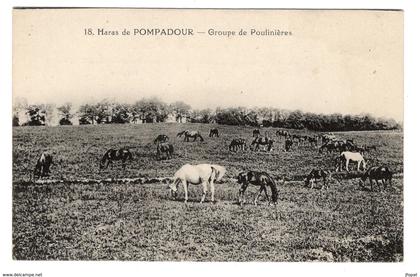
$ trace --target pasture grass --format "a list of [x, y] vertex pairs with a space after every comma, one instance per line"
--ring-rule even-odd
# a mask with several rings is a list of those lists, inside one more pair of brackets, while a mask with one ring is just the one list
[[[283, 152], [283, 140], [276, 139], [275, 150], [269, 153], [251, 151], [232, 153], [227, 149], [231, 139], [241, 136], [251, 142], [252, 127], [218, 126], [221, 138], [208, 138], [208, 132], [212, 125], [192, 124], [148, 124], [144, 125], [116, 125], [60, 127], [33, 127], [13, 128], [13, 258], [20, 260], [120, 260], [173, 261], [344, 261], [365, 262], [377, 261], [394, 262], [403, 260], [403, 138], [401, 133], [385, 132], [358, 132], [336, 133], [337, 137], [354, 139], [357, 144], [378, 145], [378, 151], [370, 153], [367, 158], [370, 165], [387, 164], [397, 175], [392, 186], [380, 191], [374, 185], [374, 192], [360, 188], [358, 179], [335, 179], [329, 190], [309, 189], [303, 186], [302, 178], [313, 168], [332, 169], [334, 155], [319, 154], [314, 147], [305, 146], [291, 152]], [[206, 202], [200, 205], [201, 187], [190, 186], [190, 202], [184, 205], [182, 192], [173, 201], [165, 184], [84, 184], [79, 182], [59, 184], [26, 184], [37, 157], [44, 150], [53, 151], [56, 164], [52, 168], [52, 179], [95, 179], [137, 177], [170, 177], [184, 163], [211, 162], [226, 166], [228, 178], [216, 186], [216, 203]], [[251, 204], [258, 187], [249, 186], [246, 193], [247, 201], [241, 208], [237, 202], [239, 185], [232, 179], [240, 170], [265, 170], [278, 179], [279, 201], [277, 206], [268, 206], [263, 196], [258, 207]], [[98, 167], [98, 160], [109, 147], [133, 146], [134, 160], [123, 173], [119, 164], [100, 173]], [[152, 141], [160, 133], [169, 135], [177, 153], [172, 161], [156, 161]], [[203, 132], [205, 141], [188, 143], [174, 137], [182, 129], [194, 129]], [[273, 136], [276, 129], [267, 128]]]

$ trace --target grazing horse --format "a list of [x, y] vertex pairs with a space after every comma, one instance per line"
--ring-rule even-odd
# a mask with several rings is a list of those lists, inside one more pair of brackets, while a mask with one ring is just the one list
[[250, 149], [253, 150], [259, 150], [260, 148], [260, 146], [267, 146], [267, 147], [266, 151], [268, 152], [272, 150], [273, 149], [273, 145], [275, 141], [267, 137], [256, 137], [252, 142], [250, 146]]
[[336, 137], [331, 133], [327, 133], [329, 134], [323, 134], [321, 137], [322, 144], [327, 143], [327, 142], [336, 140]]
[[219, 132], [217, 128], [214, 128], [210, 129], [209, 137], [219, 137]]
[[253, 132], [253, 137], [257, 137], [261, 135], [259, 130], [258, 129], [254, 129]]
[[125, 169], [127, 160], [133, 160], [133, 158], [132, 154], [129, 150], [128, 148], [120, 148], [119, 150], [111, 149], [107, 150], [105, 154], [103, 156], [100, 162], [100, 169], [105, 169], [114, 161], [121, 161], [122, 163], [122, 168]]
[[183, 184], [185, 195], [184, 202], [187, 203], [188, 199], [188, 185], [190, 184], [197, 185], [202, 184], [203, 188], [203, 194], [200, 203], [204, 202], [208, 189], [208, 185], [210, 185], [211, 197], [211, 201], [214, 202], [214, 182], [221, 180], [226, 171], [224, 167], [217, 165], [206, 164], [202, 164], [196, 165], [186, 164], [181, 167], [175, 174], [173, 183], [168, 186], [175, 195], [176, 195], [178, 188], [179, 183]]
[[237, 152], [235, 151], [241, 150], [245, 151], [246, 149], [246, 143], [245, 139], [241, 138], [236, 138], [232, 140], [229, 146], [229, 151], [232, 151]]
[[33, 176], [39, 179], [40, 178], [49, 176], [50, 172], [50, 167], [53, 163], [53, 159], [52, 155], [46, 152], [43, 152], [37, 161], [33, 172]]
[[154, 141], [154, 144], [161, 143], [163, 143], [169, 141], [169, 137], [166, 135], [161, 134], [157, 136]]
[[[241, 187], [239, 191], [239, 202], [242, 207], [244, 200], [244, 194], [249, 184], [261, 187], [260, 188], [259, 192], [255, 198], [254, 205], [258, 205], [258, 200], [264, 190], [266, 198], [269, 202], [269, 205], [272, 201], [276, 205], [278, 198], [278, 191], [274, 179], [266, 172], [249, 171], [247, 172], [240, 172], [237, 178], [240, 185], [241, 183]], [[269, 186], [271, 190], [271, 202], [267, 192], [267, 186]]]
[[[163, 159], [164, 158], [168, 159], [172, 159], [173, 153], [174, 153], [174, 149], [173, 145], [167, 142], [162, 142], [164, 143], [158, 143], [157, 148], [157, 152], [156, 156], [157, 160]], [[166, 158], [165, 156], [166, 154]]]
[[200, 138], [201, 141], [204, 141], [203, 137], [201, 136], [200, 132], [196, 131], [190, 131], [186, 130], [177, 134], [178, 137], [182, 137], [180, 136], [184, 135], [184, 141], [188, 142], [190, 141], [190, 137], [191, 138], [195, 139], [193, 140], [194, 142], [198, 139], [196, 138]]
[[322, 179], [323, 181], [323, 183], [321, 188], [322, 190], [325, 186], [326, 189], [329, 188], [329, 182], [331, 178], [331, 172], [325, 170], [319, 169], [313, 169], [307, 176], [305, 180], [305, 185], [308, 186], [310, 185], [311, 190], [314, 186], [314, 183], [318, 181], [316, 180]]
[[373, 150], [377, 151], [377, 147], [374, 145], [366, 145], [363, 147], [366, 152], [371, 152], [369, 151]]
[[290, 151], [293, 145], [293, 140], [288, 138], [287, 138], [285, 142], [285, 152], [286, 150], [288, 153], [289, 149]]
[[323, 144], [319, 149], [319, 153], [323, 153], [324, 148], [328, 153], [332, 153], [335, 149], [336, 151], [336, 146], [335, 144], [330, 142], [327, 142]]
[[341, 153], [339, 157], [337, 157], [336, 162], [336, 171], [341, 171], [342, 169], [343, 163], [345, 163], [345, 165], [346, 171], [350, 171], [349, 170], [348, 166], [350, 161], [357, 162], [357, 171], [360, 171], [360, 166], [362, 163], [362, 167], [364, 171], [366, 168], [366, 163], [362, 155], [358, 152], [352, 152], [346, 151]]
[[387, 186], [386, 182], [388, 182], [391, 187], [392, 177], [393, 174], [388, 167], [384, 166], [374, 166], [372, 167], [371, 167], [365, 172], [361, 178], [360, 183], [362, 185], [364, 184], [367, 178], [369, 178], [370, 185], [371, 187], [371, 191], [373, 191], [373, 181], [375, 180], [378, 187], [380, 189], [379, 181], [381, 181], [383, 185], [384, 190]]
[[308, 143], [312, 146], [317, 146], [318, 141], [317, 140], [315, 137], [308, 137], [307, 139]]
[[291, 135], [290, 134], [288, 131], [283, 130], [279, 130], [277, 131], [276, 132], [276, 136], [280, 137], [282, 136], [286, 138]]

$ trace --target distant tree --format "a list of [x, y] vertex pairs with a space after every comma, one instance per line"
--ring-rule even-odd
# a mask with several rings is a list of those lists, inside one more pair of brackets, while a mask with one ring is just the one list
[[168, 106], [163, 102], [157, 98], [152, 98], [148, 99], [143, 99], [136, 102], [133, 106], [134, 113], [138, 115], [140, 119], [145, 123], [163, 122], [168, 116], [169, 112]]
[[106, 123], [111, 123], [112, 121], [112, 108], [115, 104], [106, 99], [103, 100], [95, 105], [95, 109], [96, 115], [95, 119], [97, 124]]
[[19, 123], [19, 119], [18, 115], [14, 114], [13, 113], [12, 120], [12, 126], [20, 126]]
[[19, 117], [22, 112], [26, 113], [26, 110], [28, 106], [28, 103], [26, 99], [27, 98], [17, 97], [13, 99], [12, 110], [12, 126], [18, 126], [25, 123], [26, 122], [20, 122], [20, 121]]
[[187, 116], [190, 112], [191, 108], [191, 106], [181, 101], [177, 101], [177, 102], [172, 103], [169, 105], [169, 109], [171, 112], [175, 112], [177, 122], [181, 122], [182, 118]]
[[127, 104], [115, 104], [112, 109], [112, 120], [111, 118], [112, 123], [129, 123], [131, 120], [132, 115], [130, 106]]
[[80, 106], [79, 111], [79, 123], [80, 125], [93, 124], [96, 122], [96, 114], [97, 114], [95, 105], [87, 104], [83, 104], [85, 105]]
[[74, 115], [71, 113], [72, 105], [71, 103], [65, 103], [64, 105], [57, 107], [60, 117], [59, 124], [62, 125], [72, 125], [71, 119], [72, 119]]
[[25, 125], [32, 126], [43, 126], [45, 125], [46, 117], [46, 111], [44, 106], [42, 105], [29, 105], [26, 109], [26, 114], [27, 114], [29, 118], [28, 122], [25, 123]]
[[296, 111], [291, 112], [288, 117], [285, 121], [285, 128], [299, 129], [303, 129], [304, 127], [304, 115], [300, 110], [296, 110]]

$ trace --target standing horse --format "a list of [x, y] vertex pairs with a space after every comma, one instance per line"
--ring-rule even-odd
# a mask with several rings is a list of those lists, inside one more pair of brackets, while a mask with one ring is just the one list
[[178, 137], [182, 137], [180, 136], [184, 135], [184, 141], [189, 142], [190, 140], [188, 139], [192, 138], [194, 142], [198, 139], [196, 138], [200, 138], [200, 141], [204, 141], [203, 137], [201, 136], [200, 132], [196, 131], [191, 131], [185, 130], [187, 131], [183, 131], [177, 134]]
[[241, 138], [236, 138], [232, 140], [229, 146], [229, 151], [231, 151], [238, 152], [236, 151], [241, 150], [245, 151], [246, 147], [246, 143], [245, 139]]
[[209, 137], [219, 137], [219, 132], [217, 128], [213, 128], [210, 130]]
[[211, 201], [215, 203], [214, 194], [214, 181], [220, 181], [225, 173], [225, 168], [219, 165], [203, 164], [196, 165], [186, 164], [181, 167], [175, 174], [173, 183], [169, 185], [169, 187], [173, 193], [177, 193], [179, 183], [182, 183], [183, 185], [185, 195], [184, 202], [187, 203], [188, 199], [188, 185], [190, 184], [197, 185], [202, 184], [203, 188], [203, 194], [200, 203], [203, 203], [205, 199], [208, 190], [208, 186], [210, 186], [211, 196]]
[[361, 178], [360, 183], [362, 185], [364, 184], [367, 178], [369, 178], [370, 185], [371, 187], [371, 191], [373, 191], [373, 181], [375, 180], [376, 183], [379, 189], [380, 189], [379, 181], [381, 181], [383, 185], [384, 190], [387, 186], [386, 182], [388, 182], [391, 187], [392, 177], [393, 173], [390, 171], [388, 167], [384, 166], [374, 166], [372, 167], [371, 167], [365, 172]]
[[267, 137], [256, 137], [252, 142], [250, 146], [250, 149], [253, 150], [259, 150], [260, 146], [267, 146], [266, 151], [268, 152], [272, 150], [273, 150], [273, 145], [275, 141]]
[[38, 159], [35, 166], [33, 173], [34, 178], [40, 178], [49, 176], [50, 172], [50, 167], [53, 163], [53, 159], [52, 155], [44, 151]]
[[163, 143], [169, 141], [169, 137], [166, 135], [161, 134], [157, 136], [154, 141], [154, 144], [161, 143]]
[[360, 166], [362, 163], [362, 169], [365, 170], [366, 168], [366, 163], [363, 157], [360, 153], [356, 152], [352, 152], [347, 151], [340, 153], [340, 155], [336, 160], [336, 171], [341, 171], [342, 169], [343, 163], [345, 163], [345, 165], [346, 171], [350, 171], [349, 170], [348, 166], [350, 161], [355, 162], [357, 162], [357, 171], [360, 171]]
[[254, 129], [253, 132], [253, 137], [257, 137], [260, 136], [260, 131], [258, 129]]
[[307, 176], [305, 180], [305, 185], [308, 186], [310, 185], [311, 190], [314, 186], [314, 183], [317, 182], [318, 179], [322, 179], [323, 181], [323, 183], [321, 188], [322, 190], [325, 186], [326, 189], [329, 188], [329, 182], [331, 178], [331, 172], [325, 170], [319, 169], [313, 169]]
[[105, 154], [103, 156], [100, 162], [100, 169], [105, 169], [114, 161], [121, 161], [122, 163], [122, 168], [125, 169], [127, 160], [133, 160], [133, 157], [131, 152], [126, 148], [122, 148], [118, 150], [112, 149], [107, 150]]
[[290, 149], [291, 151], [292, 145], [293, 147], [293, 143], [292, 139], [288, 138], [287, 138], [285, 142], [285, 150], [287, 153]]
[[271, 203], [269, 197], [267, 193], [267, 186], [269, 186], [271, 190], [271, 201], [276, 205], [278, 198], [278, 191], [274, 179], [266, 172], [249, 171], [247, 172], [240, 172], [237, 178], [240, 185], [241, 183], [241, 187], [239, 191], [239, 202], [242, 207], [244, 200], [244, 194], [249, 184], [261, 187], [260, 188], [259, 192], [255, 198], [254, 205], [257, 205], [258, 200], [264, 190], [264, 192], [267, 200]]
[[166, 159], [172, 159], [173, 153], [174, 153], [174, 149], [173, 145], [167, 142], [163, 142], [165, 143], [158, 143], [157, 148], [157, 152], [156, 156], [157, 160], [164, 159], [166, 154]]
[[279, 130], [277, 131], [276, 132], [276, 136], [279, 137], [283, 136], [284, 138], [288, 138], [286, 137], [290, 136], [289, 132], [284, 130]]

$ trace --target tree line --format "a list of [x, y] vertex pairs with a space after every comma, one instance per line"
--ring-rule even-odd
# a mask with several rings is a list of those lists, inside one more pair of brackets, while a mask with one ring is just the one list
[[[306, 129], [316, 131], [342, 131], [375, 130], [386, 130], [401, 129], [400, 125], [393, 119], [377, 118], [368, 114], [358, 115], [326, 114], [306, 113], [298, 110], [292, 111], [274, 108], [255, 108], [237, 107], [209, 109], [192, 109], [190, 105], [180, 101], [168, 104], [157, 98], [144, 98], [132, 104], [114, 102], [106, 99], [96, 103], [86, 103], [75, 109], [70, 102], [57, 107], [51, 104], [28, 104], [24, 101], [19, 101], [13, 105], [13, 126], [38, 126], [49, 125], [55, 114], [58, 119], [58, 125], [71, 125], [75, 123], [82, 125], [92, 124], [129, 123], [187, 122], [198, 123], [214, 123], [227, 125], [258, 126], [294, 129]], [[27, 119], [25, 122], [20, 122], [20, 113], [24, 113]]]

